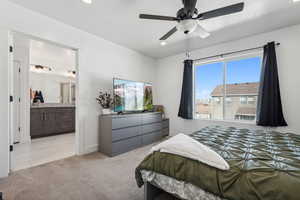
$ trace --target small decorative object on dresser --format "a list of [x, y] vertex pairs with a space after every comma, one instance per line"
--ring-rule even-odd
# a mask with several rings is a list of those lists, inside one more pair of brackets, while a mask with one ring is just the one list
[[169, 136], [170, 134], [170, 121], [167, 117], [166, 119], [164, 107], [163, 105], [154, 105], [153, 107], [153, 111], [156, 112], [160, 112], [162, 116], [162, 132], [164, 136]]
[[107, 92], [100, 92], [99, 96], [96, 99], [98, 103], [102, 106], [102, 114], [111, 114], [111, 108], [113, 104], [113, 100], [112, 95]]
[[154, 112], [158, 112], [162, 113], [162, 118], [165, 119], [165, 115], [164, 106], [162, 105], [155, 105], [153, 106], [153, 110]]

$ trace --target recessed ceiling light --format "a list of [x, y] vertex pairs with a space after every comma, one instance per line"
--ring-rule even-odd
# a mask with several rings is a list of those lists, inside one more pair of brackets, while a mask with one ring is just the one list
[[167, 42], [163, 41], [159, 44], [162, 46], [164, 46], [168, 43]]
[[88, 4], [92, 4], [92, 0], [81, 0], [82, 2]]
[[293, 0], [293, 2], [300, 2], [300, 0]]

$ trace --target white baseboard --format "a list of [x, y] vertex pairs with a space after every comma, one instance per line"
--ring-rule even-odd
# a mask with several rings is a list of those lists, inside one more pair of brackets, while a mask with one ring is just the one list
[[100, 151], [99, 150], [99, 145], [97, 144], [93, 145], [91, 145], [85, 148], [83, 155], [84, 154], [88, 154], [96, 152]]
[[23, 144], [27, 143], [31, 143], [31, 138], [29, 135], [28, 137], [22, 138], [21, 137], [20, 143]]

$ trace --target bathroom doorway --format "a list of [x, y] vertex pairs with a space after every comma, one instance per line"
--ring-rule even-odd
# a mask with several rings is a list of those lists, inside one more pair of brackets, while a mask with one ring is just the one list
[[12, 116], [11, 135], [13, 142], [13, 150], [11, 153], [11, 171], [15, 171], [70, 157], [75, 155], [76, 127], [76, 98], [77, 76], [76, 72], [77, 68], [77, 50], [19, 33], [13, 33], [13, 40], [14, 47], [13, 58], [14, 65], [12, 85], [14, 100], [12, 107]]

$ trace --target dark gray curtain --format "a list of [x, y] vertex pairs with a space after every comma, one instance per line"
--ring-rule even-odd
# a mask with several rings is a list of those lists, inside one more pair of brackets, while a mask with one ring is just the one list
[[193, 119], [193, 60], [185, 60], [184, 63], [184, 67], [183, 82], [182, 89], [180, 106], [178, 116], [184, 119]]
[[275, 47], [275, 43], [271, 42], [264, 46], [264, 54], [262, 68], [258, 100], [257, 115], [257, 125], [264, 126], [274, 127], [283, 126], [287, 126], [286, 122], [283, 115], [281, 99], [279, 83], [277, 64], [276, 52]]

